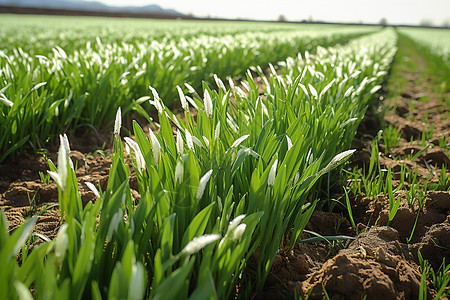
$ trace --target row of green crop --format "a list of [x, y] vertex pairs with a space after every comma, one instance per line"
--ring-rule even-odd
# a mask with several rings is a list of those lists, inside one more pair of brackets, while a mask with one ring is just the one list
[[450, 101], [445, 95], [448, 90], [450, 74], [450, 29], [434, 29], [412, 28], [403, 28], [399, 30], [399, 34], [402, 35], [411, 40], [420, 52], [422, 56], [426, 61], [428, 66], [426, 72], [431, 74], [434, 79], [439, 82], [435, 89], [435, 92], [442, 95], [442, 100], [448, 104]]
[[233, 36], [229, 35], [219, 37], [203, 36], [188, 40], [183, 39], [164, 42], [122, 43], [104, 44], [99, 40], [94, 44], [89, 44], [69, 55], [60, 47], [53, 49], [53, 54], [48, 56], [31, 55], [16, 47], [10, 55], [0, 51], [0, 129], [3, 133], [0, 137], [0, 162], [10, 154], [27, 143], [36, 148], [49, 142], [61, 131], [69, 129], [97, 127], [110, 124], [118, 107], [122, 107], [124, 114], [134, 109], [147, 117], [148, 106], [141, 107], [140, 103], [146, 100], [141, 97], [147, 94], [149, 84], [157, 89], [169, 106], [177, 96], [175, 87], [184, 83], [190, 83], [196, 89], [200, 88], [202, 79], [211, 77], [213, 72], [222, 78], [243, 73], [251, 65], [262, 65], [280, 60], [293, 55], [299, 51], [312, 50], [318, 45], [329, 45], [342, 42], [365, 31], [349, 31], [345, 29], [343, 33], [327, 31], [317, 32], [290, 31], [263, 33], [247, 33]]
[[[37, 218], [33, 218], [9, 236], [4, 215], [0, 220], [5, 230], [0, 230], [0, 263], [3, 269], [0, 275], [0, 296], [9, 299], [31, 297], [30, 286], [35, 298], [89, 298], [226, 299], [235, 294], [244, 298], [262, 287], [278, 251], [289, 251], [294, 246], [307, 223], [317, 203], [311, 195], [320, 177], [339, 165], [353, 152], [349, 147], [370, 100], [380, 86], [395, 52], [396, 33], [390, 29], [359, 39], [346, 46], [321, 50], [314, 56], [309, 54], [286, 61], [278, 72], [274, 69], [266, 78], [260, 67], [255, 69], [266, 84], [259, 87], [249, 71], [245, 81], [228, 89], [216, 78], [217, 91], [203, 85], [201, 98], [195, 92], [192, 99], [179, 90], [185, 118], [178, 118], [164, 104], [154, 89], [151, 102], [159, 112], [159, 133], [150, 130], [148, 137], [137, 123], [133, 124], [135, 139], [125, 138], [125, 147], [120, 139], [121, 115], [118, 110], [114, 130], [115, 140], [109, 179], [106, 191], [98, 191], [92, 183], [87, 184], [97, 195], [97, 201], [82, 206], [74, 171], [68, 155], [70, 149], [67, 137], [61, 137], [57, 168], [50, 162], [51, 175], [59, 186], [59, 205], [64, 221], [55, 240], [42, 243], [29, 254], [27, 239]], [[131, 155], [138, 182], [140, 199], [134, 199], [129, 188], [130, 167], [124, 163], [124, 150]], [[190, 110], [193, 106], [198, 112], [195, 123]], [[21, 248], [22, 252], [20, 266], [15, 259]]]
[[79, 17], [37, 16], [3, 15], [0, 19], [0, 49], [7, 52], [19, 47], [32, 55], [48, 55], [52, 53], [52, 49], [58, 46], [64, 49], [70, 54], [81, 48], [85, 48], [87, 42], [94, 44], [99, 37], [103, 43], [108, 44], [124, 42], [130, 44], [137, 42], [141, 43], [153, 41], [165, 42], [177, 39], [194, 39], [204, 35], [219, 37], [229, 35], [237, 35], [245, 33], [267, 33], [279, 31], [308, 31], [312, 32], [336, 30], [341, 32], [348, 31], [365, 31], [378, 30], [373, 27], [355, 26], [317, 25], [262, 22], [187, 21], [126, 19]]
[[440, 57], [449, 69], [450, 65], [450, 29], [442, 29], [420, 28], [400, 28], [399, 32], [406, 35], [420, 45], [420, 46], [428, 48], [433, 54]]

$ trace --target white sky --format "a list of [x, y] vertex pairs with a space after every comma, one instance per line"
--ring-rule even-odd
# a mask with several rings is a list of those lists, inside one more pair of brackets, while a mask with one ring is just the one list
[[390, 24], [417, 24], [423, 20], [431, 20], [434, 25], [440, 25], [445, 21], [450, 22], [450, 0], [322, 0], [249, 0], [245, 1], [241, 0], [152, 0], [96, 0], [109, 5], [120, 6], [131, 5], [140, 6], [152, 4], [157, 4], [164, 8], [172, 8], [182, 13], [191, 13], [197, 16], [206, 16], [232, 18], [246, 18], [264, 20], [276, 20], [281, 13], [286, 16], [288, 20], [295, 21], [307, 19], [330, 21], [357, 22], [361, 21], [365, 22], [378, 23], [383, 16]]

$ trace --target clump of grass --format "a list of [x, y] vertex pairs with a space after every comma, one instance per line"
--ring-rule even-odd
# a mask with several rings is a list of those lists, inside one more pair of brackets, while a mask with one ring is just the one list
[[388, 126], [388, 127], [383, 130], [383, 138], [385, 149], [385, 153], [387, 154], [392, 149], [398, 146], [399, 140], [400, 142], [401, 136], [400, 131], [395, 127], [391, 125]]
[[418, 255], [420, 267], [422, 272], [419, 296], [420, 299], [427, 299], [427, 281], [430, 280], [437, 293], [433, 299], [441, 299], [441, 297], [449, 297], [450, 295], [449, 282], [450, 284], [450, 265], [446, 264], [446, 261], [444, 257], [442, 264], [437, 271], [432, 268], [427, 260], [424, 260], [419, 250]]

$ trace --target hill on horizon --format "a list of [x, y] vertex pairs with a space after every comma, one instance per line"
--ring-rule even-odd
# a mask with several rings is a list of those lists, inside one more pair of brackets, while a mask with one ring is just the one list
[[109, 6], [99, 2], [93, 1], [71, 0], [0, 0], [0, 5], [15, 7], [34, 8], [57, 9], [69, 10], [86, 11], [94, 11], [116, 13], [152, 14], [176, 16], [181, 16], [184, 15], [172, 9], [165, 9], [155, 4], [144, 6]]

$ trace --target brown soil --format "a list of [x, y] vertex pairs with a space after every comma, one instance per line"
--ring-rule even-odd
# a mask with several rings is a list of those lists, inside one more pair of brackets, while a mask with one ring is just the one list
[[416, 267], [406, 261], [395, 230], [388, 227], [374, 227], [369, 232], [362, 234], [344, 250], [324, 264], [321, 269], [313, 273], [306, 281], [294, 283], [294, 287], [301, 291], [310, 291], [310, 298], [321, 298], [324, 289], [335, 299], [360, 299], [366, 294], [368, 299], [378, 299], [382, 298], [391, 299], [399, 298], [408, 299], [418, 298], [418, 294], [420, 282], [420, 276]]
[[[48, 163], [43, 156], [35, 155], [29, 155], [18, 161], [7, 161], [0, 165], [0, 209], [4, 210], [7, 218], [10, 231], [14, 229], [25, 221], [27, 217], [43, 212], [39, 217], [33, 232], [42, 234], [51, 239], [55, 236], [60, 224], [60, 219], [59, 209], [57, 206], [47, 209], [50, 205], [58, 203], [58, 192], [56, 184], [50, 179], [50, 183], [41, 182], [40, 173], [45, 176], [49, 170]], [[74, 164], [77, 168], [76, 172], [78, 183], [78, 187], [84, 204], [91, 200], [95, 200], [95, 194], [83, 183], [90, 182], [97, 186], [100, 185], [103, 190], [106, 186], [111, 160], [109, 156], [98, 153], [87, 152], [83, 153], [75, 149], [92, 149], [92, 143], [89, 147], [90, 140], [86, 140], [80, 143], [78, 139], [70, 138], [72, 150], [70, 156]], [[46, 155], [54, 162], [58, 161], [56, 152], [51, 152]]]
[[[410, 234], [409, 224], [404, 225], [405, 216], [404, 211], [400, 210], [393, 223], [389, 226], [373, 226], [357, 235], [355, 240], [344, 249], [335, 242], [331, 245], [321, 242], [297, 244], [293, 251], [287, 255], [277, 255], [263, 292], [258, 295], [256, 299], [293, 299], [295, 295], [305, 296], [309, 295], [309, 299], [321, 299], [325, 296], [324, 289], [332, 299], [360, 299], [365, 295], [370, 299], [418, 299], [419, 288], [421, 276], [417, 254], [418, 249], [424, 258], [437, 270], [441, 264], [444, 257], [450, 259], [450, 219], [448, 215], [442, 220], [433, 221], [428, 219], [430, 226], [419, 224], [416, 228], [422, 228], [421, 232], [417, 231], [416, 242], [406, 243], [405, 238], [400, 232]], [[320, 219], [319, 223], [324, 224], [336, 218], [332, 213], [321, 213], [313, 219]], [[429, 297], [433, 297], [435, 292], [432, 285], [428, 282]], [[414, 222], [415, 215], [408, 212], [407, 216]], [[304, 234], [303, 238], [311, 236]], [[347, 232], [352, 230], [346, 227]], [[321, 235], [325, 230], [320, 230]]]

